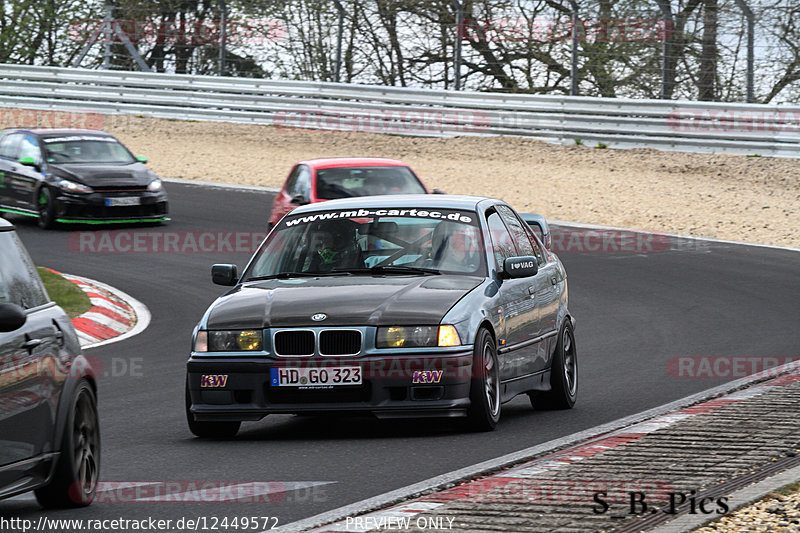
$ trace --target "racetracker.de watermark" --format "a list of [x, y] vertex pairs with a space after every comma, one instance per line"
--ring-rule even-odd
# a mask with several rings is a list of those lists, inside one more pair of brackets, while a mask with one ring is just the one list
[[102, 129], [105, 123], [105, 116], [98, 113], [75, 111], [40, 110], [28, 109], [22, 109], [0, 108], [0, 129], [5, 128], [21, 127], [30, 128], [36, 127], [63, 128]]
[[99, 482], [94, 503], [257, 503], [263, 504], [278, 503], [316, 503], [328, 501], [327, 482], [237, 481], [198, 480], [194, 481], [126, 481]]
[[574, 23], [571, 19], [526, 18], [502, 18], [480, 19], [471, 18], [463, 21], [458, 28], [458, 36], [463, 40], [474, 42], [569, 42], [575, 41], [589, 43], [614, 42], [663, 42], [668, 40], [673, 32], [673, 25], [666, 19], [640, 18], [577, 19]]
[[666, 369], [668, 376], [675, 378], [740, 378], [763, 372], [768, 375], [772, 374], [777, 375], [777, 369], [783, 365], [792, 364], [795, 368], [800, 368], [800, 356], [676, 356], [667, 360]]
[[[198, 20], [189, 22], [183, 21], [116, 19], [109, 21], [110, 25], [106, 26], [104, 20], [100, 19], [72, 21], [68, 27], [68, 38], [78, 42], [93, 42], [107, 39], [113, 43], [125, 43], [118, 33], [123, 34], [130, 42], [138, 44], [188, 44], [199, 45], [221, 42], [223, 26], [225, 30], [225, 41], [227, 45], [262, 44], [286, 39], [288, 33], [284, 22], [277, 19], [257, 19], [233, 18], [223, 22], [219, 20]], [[105, 30], [110, 30], [107, 37]]]
[[638, 254], [655, 253], [671, 251], [688, 251], [706, 249], [710, 246], [708, 242], [665, 234], [641, 231], [608, 229], [583, 229], [553, 228], [551, 232], [551, 243], [550, 250], [556, 253], [634, 253]]
[[252, 254], [268, 234], [264, 231], [164, 231], [110, 230], [108, 231], [82, 231], [72, 232], [68, 235], [67, 242], [68, 249], [74, 253], [94, 254], [98, 253], [125, 253], [158, 254], [162, 253], [185, 254], [208, 253], [243, 253]]
[[704, 132], [727, 132], [734, 133], [738, 132], [747, 133], [755, 132], [774, 133], [800, 133], [800, 111], [739, 111], [709, 108], [707, 109], [678, 109], [671, 111], [667, 118], [667, 124], [670, 131], [681, 133]]
[[83, 376], [98, 377], [143, 377], [144, 357], [114, 357], [103, 359], [94, 356], [86, 355], [76, 359], [66, 364], [55, 358], [32, 358], [27, 355], [19, 355], [14, 354], [0, 362], [0, 388], [30, 379], [43, 378], [50, 380], [54, 378], [79, 378]]
[[360, 110], [354, 109], [334, 112], [312, 111], [279, 111], [273, 115], [272, 125], [281, 128], [303, 128], [390, 134], [422, 135], [440, 133], [445, 130], [455, 133], [477, 133], [486, 131], [492, 123], [489, 114], [480, 110], [418, 111], [394, 110]]

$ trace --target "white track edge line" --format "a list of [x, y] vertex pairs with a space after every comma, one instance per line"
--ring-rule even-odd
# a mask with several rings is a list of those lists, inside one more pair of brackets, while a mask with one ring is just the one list
[[245, 191], [253, 191], [275, 193], [279, 192], [282, 188], [256, 185], [239, 184], [228, 182], [219, 182], [207, 180], [199, 180], [186, 178], [170, 177], [165, 178], [161, 178], [164, 182], [192, 185], [212, 187]]

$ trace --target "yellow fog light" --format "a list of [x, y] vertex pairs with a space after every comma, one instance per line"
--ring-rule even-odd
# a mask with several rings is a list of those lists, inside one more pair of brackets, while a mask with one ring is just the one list
[[406, 341], [407, 336], [405, 328], [401, 327], [390, 327], [386, 329], [385, 336], [383, 344], [387, 347], [403, 347]]
[[237, 337], [237, 344], [240, 350], [247, 351], [254, 351], [261, 350], [262, 339], [261, 332], [256, 330], [242, 330]]
[[440, 325], [438, 333], [438, 347], [457, 346], [461, 344], [459, 336], [454, 326], [450, 325]]

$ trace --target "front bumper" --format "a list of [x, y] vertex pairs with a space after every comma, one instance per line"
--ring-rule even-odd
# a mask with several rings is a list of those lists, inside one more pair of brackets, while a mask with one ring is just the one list
[[[168, 203], [166, 195], [163, 191], [154, 192], [137, 190], [129, 192], [97, 193], [82, 195], [60, 193], [56, 199], [56, 221], [67, 223], [72, 222], [124, 222], [157, 221], [165, 220], [168, 213]], [[138, 198], [139, 205], [106, 205], [108, 199]]]
[[[379, 418], [436, 417], [465, 416], [469, 403], [469, 392], [472, 369], [472, 346], [465, 346], [463, 350], [435, 356], [429, 353], [422, 355], [396, 355], [380, 357], [294, 359], [209, 357], [192, 357], [187, 364], [188, 387], [191, 401], [189, 409], [196, 421], [253, 421], [274, 413], [370, 413]], [[317, 388], [278, 387], [270, 384], [271, 368], [290, 368], [302, 365], [335, 366], [361, 366], [364, 382], [360, 385]], [[414, 371], [442, 371], [439, 381], [427, 383], [414, 383]], [[202, 375], [226, 375], [225, 386], [213, 388], [201, 387]]]

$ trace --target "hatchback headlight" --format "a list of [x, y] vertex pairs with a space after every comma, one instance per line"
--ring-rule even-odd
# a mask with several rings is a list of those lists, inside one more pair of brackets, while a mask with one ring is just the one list
[[85, 185], [64, 179], [58, 179], [57, 182], [58, 187], [66, 191], [70, 192], [85, 193], [89, 193], [94, 192], [92, 188]]
[[158, 191], [162, 189], [162, 183], [160, 179], [156, 178], [148, 184], [147, 189], [149, 191], [153, 192]]
[[460, 346], [460, 339], [454, 325], [442, 325], [440, 326], [402, 326], [378, 327], [375, 345], [379, 348], [399, 348]]
[[219, 352], [242, 351], [261, 351], [263, 348], [263, 338], [261, 330], [224, 330], [222, 331], [199, 331], [195, 339], [194, 348], [194, 352]]

